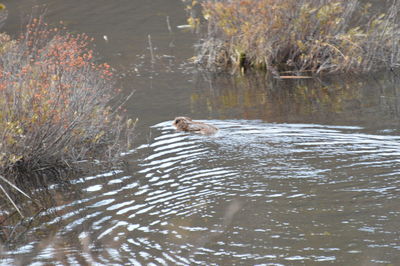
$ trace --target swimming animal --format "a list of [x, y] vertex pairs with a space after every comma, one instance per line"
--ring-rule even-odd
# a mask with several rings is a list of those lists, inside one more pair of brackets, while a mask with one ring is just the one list
[[193, 121], [191, 118], [187, 117], [176, 117], [173, 122], [173, 126], [175, 126], [178, 131], [181, 131], [199, 133], [205, 135], [210, 135], [214, 134], [219, 130], [216, 127], [202, 122]]

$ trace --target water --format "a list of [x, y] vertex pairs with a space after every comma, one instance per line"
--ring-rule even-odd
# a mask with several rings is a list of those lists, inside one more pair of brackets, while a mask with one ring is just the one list
[[[302, 264], [367, 265], [400, 265], [400, 236], [398, 229], [400, 218], [400, 188], [399, 81], [397, 75], [376, 74], [369, 77], [337, 77], [308, 81], [280, 81], [258, 76], [248, 78], [214, 77], [191, 72], [182, 63], [193, 54], [194, 35], [177, 30], [176, 25], [185, 24], [183, 5], [180, 1], [49, 1], [49, 21], [65, 20], [71, 30], [86, 32], [95, 37], [99, 53], [122, 73], [120, 84], [125, 91], [136, 90], [135, 97], [127, 104], [128, 114], [139, 118], [137, 147], [127, 158], [128, 166], [71, 178], [69, 185], [52, 186], [47, 193], [38, 192], [45, 208], [25, 207], [29, 217], [22, 222], [14, 216], [0, 226], [0, 265], [93, 264], [116, 265], [292, 265]], [[203, 136], [176, 132], [170, 123], [177, 115], [189, 115], [221, 128], [215, 136]], [[25, 1], [9, 4], [11, 19], [5, 27], [11, 31], [17, 30], [19, 14], [44, 1]], [[150, 33], [158, 58], [155, 65], [150, 64], [147, 38]], [[172, 35], [166, 28], [166, 15], [174, 28]], [[108, 36], [108, 43], [102, 38]]]
[[[132, 157], [136, 163], [130, 171], [118, 171], [80, 178], [72, 181], [74, 193], [37, 217], [41, 222], [31, 227], [24, 240], [7, 254], [21, 258], [27, 255], [21, 264], [27, 262], [96, 262], [104, 264], [180, 264], [219, 265], [271, 263], [285, 264], [300, 263], [310, 264], [322, 261], [329, 261], [339, 264], [365, 265], [379, 261], [392, 264], [397, 261], [400, 247], [398, 228], [400, 210], [398, 206], [400, 191], [398, 176], [400, 172], [399, 136], [367, 134], [359, 127], [300, 124], [272, 124], [251, 120], [210, 120], [221, 129], [217, 135], [208, 137], [175, 132], [168, 121], [154, 125], [152, 143], [140, 146]], [[44, 234], [51, 241], [38, 242]]]

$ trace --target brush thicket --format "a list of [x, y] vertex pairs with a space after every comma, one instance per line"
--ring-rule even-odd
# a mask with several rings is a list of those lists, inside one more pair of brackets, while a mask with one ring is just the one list
[[[85, 34], [72, 35], [59, 28], [50, 28], [40, 19], [32, 19], [24, 34], [14, 40], [5, 34], [0, 34], [0, 139], [0, 188], [12, 186], [21, 174], [33, 178], [39, 173], [57, 173], [68, 167], [72, 167], [76, 161], [98, 159], [115, 160], [122, 150], [129, 149], [129, 144], [132, 137], [134, 122], [124, 119], [115, 108], [110, 107], [110, 102], [117, 93], [113, 80], [113, 72], [108, 64], [95, 62], [93, 51], [88, 47], [91, 41]], [[2, 183], [6, 178], [11, 184]]]
[[376, 14], [371, 9], [371, 5], [355, 0], [346, 1], [332, 0], [302, 0], [298, 1], [286, 0], [220, 0], [220, 1], [203, 1], [202, 10], [205, 21], [204, 29], [205, 35], [198, 47], [196, 61], [209, 70], [246, 69], [251, 68], [268, 70], [273, 73], [292, 72], [332, 73], [337, 72], [367, 72], [385, 68], [392, 68], [400, 66], [400, 38], [399, 15], [400, 6], [399, 1], [394, 1], [386, 13]]

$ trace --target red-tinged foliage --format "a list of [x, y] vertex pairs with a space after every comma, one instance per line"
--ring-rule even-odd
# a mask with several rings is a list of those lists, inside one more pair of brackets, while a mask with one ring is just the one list
[[22, 172], [33, 173], [47, 167], [73, 165], [77, 160], [94, 159], [117, 159], [120, 151], [128, 149], [132, 135], [134, 123], [121, 117], [109, 104], [115, 93], [112, 68], [107, 63], [99, 64], [94, 59], [94, 53], [90, 47], [91, 38], [84, 34], [72, 35], [62, 28], [50, 28], [40, 18], [32, 20], [27, 26], [25, 33], [15, 40], [4, 34], [0, 34], [0, 138], [0, 175], [14, 178]]

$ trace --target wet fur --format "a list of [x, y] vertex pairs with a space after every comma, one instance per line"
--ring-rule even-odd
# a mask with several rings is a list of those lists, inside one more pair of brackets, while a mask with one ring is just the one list
[[187, 117], [176, 117], [174, 120], [173, 124], [179, 132], [180, 131], [190, 132], [199, 133], [204, 135], [208, 135], [215, 134], [218, 130], [219, 129], [211, 125], [201, 122], [193, 121], [191, 118]]

